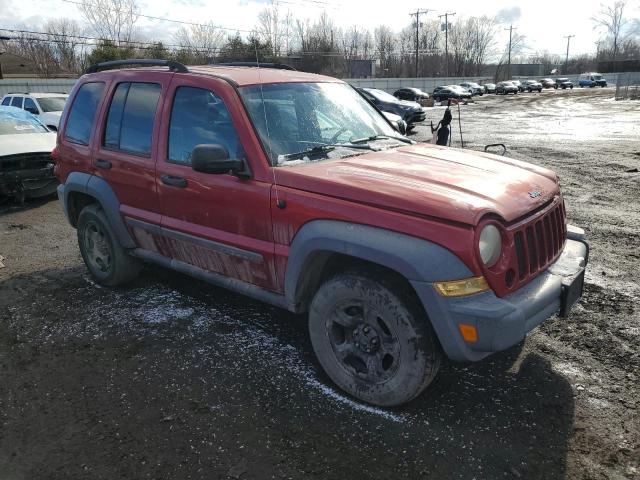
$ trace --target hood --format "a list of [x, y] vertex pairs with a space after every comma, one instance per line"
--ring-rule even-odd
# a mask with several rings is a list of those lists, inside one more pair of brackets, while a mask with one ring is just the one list
[[4, 156], [27, 153], [32, 153], [51, 152], [56, 144], [56, 134], [51, 132], [46, 133], [28, 133], [22, 134], [0, 135], [0, 157]]
[[328, 160], [277, 168], [277, 183], [281, 185], [378, 207], [439, 218], [475, 226], [485, 214], [496, 214], [509, 223], [540, 207], [560, 192], [556, 176], [552, 171], [512, 159], [474, 151], [454, 149], [427, 144], [420, 144], [364, 154], [342, 159]]
[[399, 100], [398, 103], [403, 106], [407, 107], [411, 107], [417, 109], [421, 109], [422, 107], [416, 102], [404, 100]]

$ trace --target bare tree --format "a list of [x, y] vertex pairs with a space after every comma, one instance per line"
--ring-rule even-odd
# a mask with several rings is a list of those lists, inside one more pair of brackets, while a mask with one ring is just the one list
[[607, 5], [601, 4], [601, 8], [597, 15], [591, 18], [596, 28], [603, 28], [611, 39], [613, 44], [613, 60], [615, 60], [619, 50], [620, 44], [624, 41], [625, 33], [625, 27], [629, 21], [624, 18], [624, 9], [626, 5], [626, 0], [616, 0], [613, 4]]
[[202, 25], [190, 25], [189, 27], [181, 26], [175, 34], [175, 41], [180, 45], [181, 49], [189, 52], [197, 63], [207, 63], [213, 60], [219, 52], [224, 40], [224, 35], [222, 30], [217, 26], [210, 22]]
[[40, 76], [47, 78], [51, 77], [58, 69], [52, 44], [44, 35], [20, 34], [13, 37], [11, 42], [7, 42], [7, 52], [17, 56], [22, 57], [31, 62]]
[[97, 35], [103, 39], [111, 41], [120, 46], [124, 43], [131, 42], [135, 36], [135, 25], [139, 17], [138, 14], [139, 9], [135, 0], [84, 0], [79, 6], [80, 11], [91, 27], [93, 31]]
[[270, 44], [272, 48], [272, 53], [274, 57], [280, 57], [284, 51], [288, 53], [290, 46], [290, 39], [292, 31], [292, 26], [293, 18], [289, 10], [285, 13], [281, 12], [278, 0], [271, 0], [271, 3], [259, 13], [256, 29], [256, 34], [261, 41]]
[[61, 70], [79, 74], [82, 71], [84, 62], [84, 53], [83, 44], [87, 42], [82, 37], [85, 33], [84, 29], [74, 20], [64, 18], [49, 20], [44, 26], [44, 30], [52, 41], [51, 44], [54, 56]]

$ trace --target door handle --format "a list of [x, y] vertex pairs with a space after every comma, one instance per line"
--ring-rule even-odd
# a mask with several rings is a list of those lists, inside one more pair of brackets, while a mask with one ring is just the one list
[[112, 164], [110, 161], [101, 159], [96, 159], [94, 163], [95, 166], [99, 168], [106, 169], [110, 169], [112, 168]]
[[164, 184], [180, 188], [186, 188], [187, 186], [187, 180], [181, 177], [174, 176], [170, 175], [163, 175], [162, 177], [161, 175], [161, 180]]

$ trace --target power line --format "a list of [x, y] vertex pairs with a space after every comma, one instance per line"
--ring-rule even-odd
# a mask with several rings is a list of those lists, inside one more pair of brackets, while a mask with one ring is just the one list
[[419, 56], [419, 24], [420, 26], [419, 17], [422, 14], [426, 14], [431, 10], [425, 9], [417, 9], [415, 13], [410, 13], [410, 16], [416, 16], [416, 28], [415, 51], [415, 77], [418, 78]]

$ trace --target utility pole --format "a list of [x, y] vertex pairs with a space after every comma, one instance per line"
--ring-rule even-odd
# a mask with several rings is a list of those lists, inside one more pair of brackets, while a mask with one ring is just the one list
[[446, 12], [445, 14], [439, 15], [439, 18], [445, 17], [445, 51], [446, 71], [446, 75], [448, 78], [449, 74], [449, 68], [448, 45], [448, 29], [449, 27], [448, 16], [455, 16], [457, 12]]
[[427, 9], [417, 9], [415, 13], [410, 13], [410, 16], [416, 16], [416, 27], [415, 50], [415, 76], [417, 79], [419, 72], [418, 74], [419, 60], [419, 16], [422, 14], [426, 14], [430, 11]]
[[509, 28], [504, 30], [509, 30], [509, 37], [508, 58], [508, 72], [507, 70], [509, 80], [511, 77], [511, 59], [512, 39], [512, 31], [517, 28], [514, 28], [511, 24]]
[[565, 66], [563, 74], [567, 75], [568, 66], [569, 46], [571, 37], [572, 38], [576, 36], [574, 35], [569, 35], [567, 36], [563, 37], [567, 39], [567, 48], [566, 53]]

